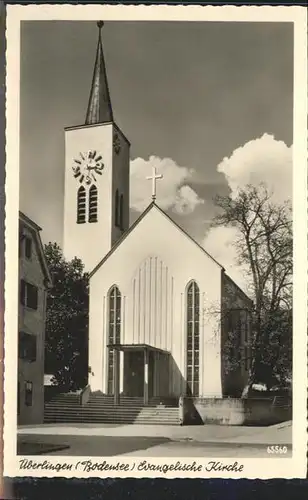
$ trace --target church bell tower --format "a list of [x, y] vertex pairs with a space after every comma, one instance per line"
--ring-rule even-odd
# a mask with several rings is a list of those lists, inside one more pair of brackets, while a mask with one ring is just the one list
[[99, 262], [128, 228], [129, 224], [129, 154], [130, 144], [120, 129], [114, 122], [105, 64], [101, 34], [103, 22], [98, 22], [99, 34], [93, 76], [85, 122], [83, 125], [69, 127], [65, 128], [65, 170], [63, 250], [65, 258], [70, 260], [76, 256], [80, 258], [84, 264], [87, 272], [91, 272]]

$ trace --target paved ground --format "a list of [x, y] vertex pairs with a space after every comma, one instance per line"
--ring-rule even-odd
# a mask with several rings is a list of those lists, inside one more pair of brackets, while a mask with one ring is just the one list
[[[122, 455], [120, 456], [150, 457], [194, 457], [215, 456], [248, 458], [263, 457], [268, 457], [267, 447], [267, 443], [253, 444], [227, 443], [209, 443], [189, 441], [175, 441], [165, 438], [130, 437], [66, 436], [52, 436], [52, 443], [46, 439], [46, 436], [35, 436], [35, 441], [34, 436], [24, 435], [18, 439], [18, 454], [23, 455], [29, 455], [42, 454], [46, 455], [87, 456], [95, 456], [104, 457]], [[287, 454], [277, 456], [283, 457], [290, 456], [291, 452], [291, 446], [289, 446]]]
[[48, 425], [33, 427], [23, 427], [18, 430], [18, 454], [45, 454], [79, 456], [114, 456], [118, 455], [135, 456], [205, 456], [268, 457], [267, 446], [272, 445], [288, 446], [288, 454], [270, 456], [290, 456], [292, 439], [292, 427], [290, 422], [269, 427], [254, 427], [220, 426], [216, 425], [183, 427], [173, 426], [107, 425], [65, 425]]
[[292, 426], [291, 422], [285, 422], [277, 425], [266, 427], [240, 426], [205, 425], [195, 426], [142, 425], [133, 424], [127, 425], [103, 424], [48, 424], [37, 426], [21, 426], [18, 430], [18, 435], [51, 435], [94, 436], [123, 437], [161, 437], [173, 440], [186, 439], [201, 442], [219, 442], [224, 441], [228, 442], [257, 443], [264, 442], [271, 444], [292, 443]]
[[[63, 435], [59, 436], [47, 436], [41, 435], [33, 436], [26, 435], [18, 437], [18, 454], [38, 454], [80, 456], [98, 456], [103, 457], [121, 455], [130, 452], [134, 452], [138, 451], [142, 457], [144, 450], [166, 443], [170, 439], [164, 438], [108, 437], [104, 436], [99, 437], [95, 436], [67, 436]], [[54, 446], [54, 450], [50, 450], [50, 442]], [[31, 449], [31, 444], [34, 447]]]

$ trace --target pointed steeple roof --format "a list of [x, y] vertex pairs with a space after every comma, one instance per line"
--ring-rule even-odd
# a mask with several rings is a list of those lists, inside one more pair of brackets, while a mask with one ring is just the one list
[[97, 23], [99, 31], [95, 63], [91, 88], [90, 95], [86, 117], [86, 125], [108, 122], [113, 121], [113, 115], [109, 91], [106, 71], [101, 34], [101, 30], [104, 23], [101, 21]]

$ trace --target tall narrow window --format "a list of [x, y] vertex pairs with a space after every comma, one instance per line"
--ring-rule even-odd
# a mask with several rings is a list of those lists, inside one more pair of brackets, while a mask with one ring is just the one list
[[32, 382], [28, 381], [26, 381], [25, 384], [25, 405], [28, 406], [32, 406], [33, 398], [33, 386]]
[[115, 226], [118, 227], [119, 227], [119, 194], [118, 188], [115, 193]]
[[78, 224], [85, 223], [86, 221], [86, 192], [85, 188], [82, 186], [78, 189], [77, 196], [77, 222]]
[[198, 396], [199, 394], [199, 335], [200, 327], [199, 329], [200, 307], [200, 295], [199, 288], [196, 282], [192, 280], [187, 289], [187, 295], [186, 299], [187, 307], [187, 371], [186, 375], [187, 383], [187, 391], [189, 395]]
[[19, 230], [19, 256], [20, 258], [23, 254], [23, 244], [25, 237], [24, 232], [22, 227], [20, 227]]
[[123, 194], [120, 195], [119, 212], [119, 225], [120, 229], [123, 229], [124, 225], [124, 201]]
[[34, 335], [23, 332], [19, 332], [18, 349], [19, 353], [18, 354], [19, 359], [22, 359], [29, 362], [33, 362], [36, 361], [36, 336]]
[[97, 222], [98, 216], [98, 191], [95, 185], [90, 186], [89, 195], [89, 222]]
[[29, 237], [25, 237], [25, 254], [26, 258], [30, 260], [32, 256], [32, 239]]
[[[109, 334], [108, 341], [109, 345], [112, 344], [120, 344], [121, 319], [121, 294], [119, 290], [116, 286], [113, 286], [109, 293]], [[109, 348], [108, 365], [108, 394], [113, 394], [114, 390], [113, 384], [114, 378], [114, 349]]]
[[20, 285], [20, 301], [22, 305], [35, 310], [38, 308], [38, 289], [36, 286], [29, 283], [22, 279]]

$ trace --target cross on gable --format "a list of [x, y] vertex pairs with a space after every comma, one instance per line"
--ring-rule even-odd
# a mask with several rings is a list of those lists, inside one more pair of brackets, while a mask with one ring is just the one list
[[162, 179], [163, 177], [163, 175], [161, 174], [157, 174], [156, 172], [156, 168], [153, 164], [152, 169], [152, 176], [149, 176], [145, 178], [148, 180], [152, 180], [152, 200], [154, 201], [156, 198], [156, 183], [157, 179]]

